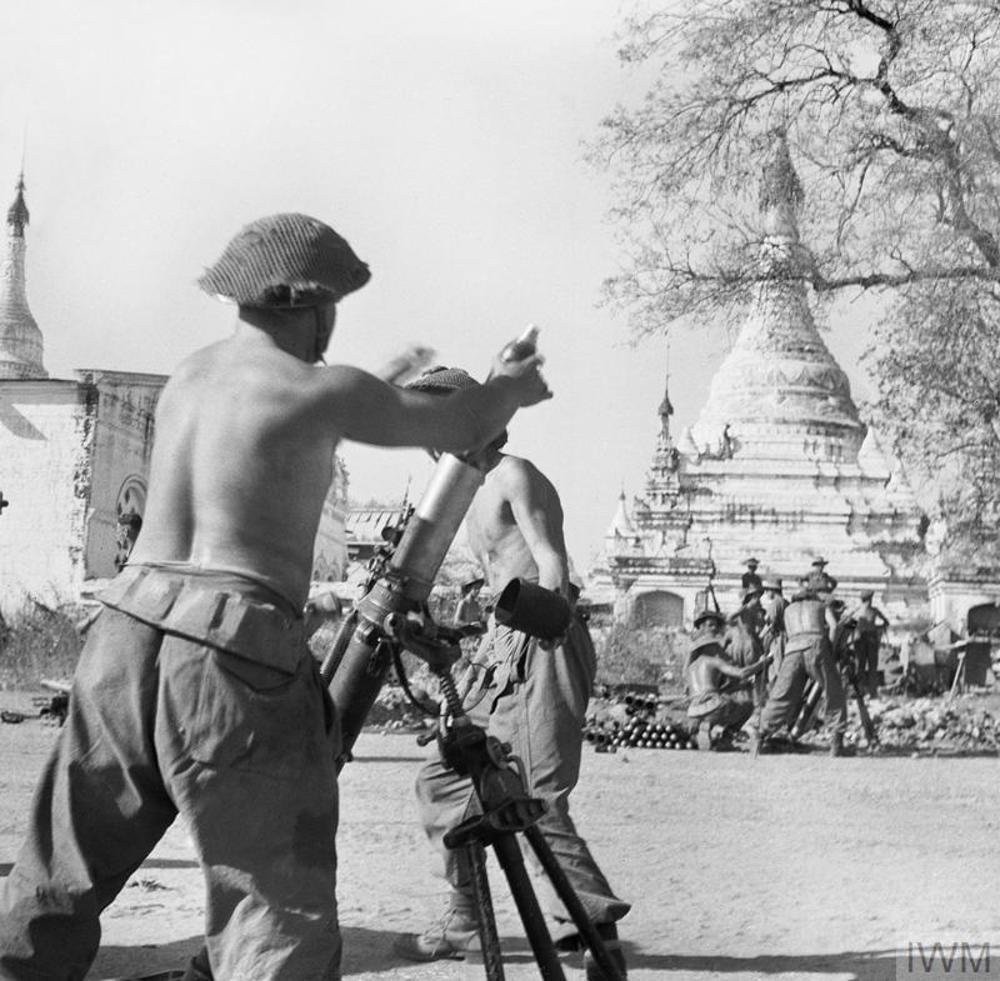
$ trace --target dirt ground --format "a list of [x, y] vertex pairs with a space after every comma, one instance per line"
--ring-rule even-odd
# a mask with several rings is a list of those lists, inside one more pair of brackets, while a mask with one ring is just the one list
[[[633, 981], [856, 979], [904, 979], [908, 944], [969, 943], [974, 952], [991, 943], [994, 970], [1000, 970], [1000, 784], [997, 757], [960, 758], [763, 756], [638, 749], [598, 755], [586, 748], [581, 782], [572, 801], [576, 820], [619, 894], [635, 905], [621, 925]], [[356, 745], [357, 758], [342, 775], [340, 911], [345, 943], [344, 976], [362, 981], [460, 980], [472, 976], [460, 962], [408, 965], [391, 953], [396, 933], [421, 929], [440, 908], [442, 890], [429, 873], [429, 854], [416, 820], [411, 785], [422, 754], [412, 735], [365, 733]], [[176, 823], [103, 917], [104, 940], [90, 979], [114, 979], [180, 966], [200, 944], [202, 897], [200, 874], [184, 828]], [[0, 877], [9, 873], [25, 824], [25, 812], [37, 773], [59, 729], [31, 717], [19, 725], [0, 725]], [[539, 977], [501, 877], [492, 880], [510, 981]], [[30, 708], [30, 699], [0, 692], [0, 708]], [[576, 960], [566, 960], [567, 981], [583, 978]]]

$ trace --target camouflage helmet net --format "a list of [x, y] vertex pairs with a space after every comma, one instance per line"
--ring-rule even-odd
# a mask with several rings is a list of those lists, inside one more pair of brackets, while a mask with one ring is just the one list
[[[404, 388], [437, 395], [448, 394], [458, 391], [479, 388], [481, 384], [463, 369], [437, 366], [427, 370], [415, 379], [407, 383]], [[508, 434], [505, 428], [495, 437], [490, 446], [498, 450], [507, 444]]]
[[197, 280], [204, 292], [246, 305], [311, 306], [323, 299], [338, 300], [368, 283], [371, 275], [368, 265], [357, 257], [347, 242], [323, 222], [302, 214], [285, 213], [259, 219], [245, 226], [229, 243], [217, 261]]
[[405, 385], [407, 389], [433, 393], [445, 393], [476, 388], [480, 387], [480, 383], [473, 378], [469, 373], [459, 368], [451, 368], [444, 366], [437, 366], [427, 370], [415, 379]]

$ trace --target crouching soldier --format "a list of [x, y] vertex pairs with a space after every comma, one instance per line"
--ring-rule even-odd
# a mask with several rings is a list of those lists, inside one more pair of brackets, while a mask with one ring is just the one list
[[[753, 691], [744, 684], [757, 675], [768, 663], [767, 659], [760, 659], [751, 665], [738, 667], [727, 658], [723, 650], [725, 619], [720, 613], [706, 610], [697, 616], [694, 623], [695, 628], [685, 678], [692, 699], [686, 714], [692, 720], [694, 733], [700, 750], [730, 748], [733, 737], [751, 717], [754, 709]], [[725, 691], [729, 679], [741, 682], [737, 690]]]

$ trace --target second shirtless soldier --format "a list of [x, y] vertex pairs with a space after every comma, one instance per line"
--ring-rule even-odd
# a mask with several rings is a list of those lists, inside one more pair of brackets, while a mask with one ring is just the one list
[[339, 299], [368, 282], [369, 269], [328, 225], [304, 215], [281, 213], [246, 225], [199, 282], [206, 291], [238, 304], [235, 333], [188, 356], [168, 381], [159, 398], [146, 519], [128, 565], [99, 598], [105, 606], [89, 632], [75, 675], [66, 722], [43, 772], [28, 821], [27, 840], [0, 892], [0, 977], [6, 981], [78, 981], [98, 953], [101, 915], [180, 813], [187, 825], [206, 879], [206, 947], [187, 975], [229, 981], [337, 981], [340, 977], [340, 937], [335, 896], [338, 793], [334, 761], [340, 730], [306, 642], [302, 613], [309, 587], [314, 542], [340, 438], [382, 445], [478, 449], [501, 431], [515, 410], [549, 396], [534, 359], [495, 364], [492, 383], [445, 400], [397, 388], [351, 366], [317, 366], [329, 342]]
[[[512, 748], [512, 753], [525, 763], [528, 796], [544, 800], [548, 808], [538, 825], [587, 912], [626, 975], [615, 923], [631, 908], [613, 892], [569, 814], [569, 797], [579, 778], [585, 713], [597, 668], [594, 650], [585, 624], [574, 614], [565, 637], [549, 650], [524, 633], [498, 624], [491, 614], [486, 635], [475, 659], [486, 668], [485, 690], [473, 691], [466, 707], [472, 721]], [[490, 469], [467, 515], [468, 540], [486, 574], [487, 588], [496, 596], [513, 577], [528, 580], [573, 600], [560, 500], [551, 482], [528, 460], [499, 452], [507, 437], [505, 433], [480, 456]], [[466, 817], [475, 800], [471, 780], [449, 769], [435, 749], [417, 777], [417, 795], [424, 828], [443, 865], [438, 869], [452, 887], [444, 918], [420, 935], [401, 938], [396, 951], [412, 959], [462, 958], [478, 930], [469, 869], [459, 853], [444, 847], [443, 834]], [[561, 950], [580, 950], [583, 946], [568, 914], [545, 880], [541, 880], [543, 906], [555, 922], [554, 937]], [[460, 369], [434, 369], [412, 383], [410, 387], [441, 393], [478, 388], [478, 383]], [[586, 952], [587, 981], [602, 981], [604, 974]]]

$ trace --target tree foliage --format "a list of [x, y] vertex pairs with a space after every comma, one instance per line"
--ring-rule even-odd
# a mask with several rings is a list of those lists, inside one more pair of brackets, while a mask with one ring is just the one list
[[887, 434], [905, 458], [910, 475], [920, 485], [933, 488], [937, 499], [925, 502], [931, 511], [948, 525], [941, 545], [943, 565], [969, 570], [1000, 564], [1000, 484], [996, 475], [1000, 472], [1000, 316], [995, 295], [977, 283], [923, 283], [904, 296], [876, 328], [876, 342], [869, 355], [877, 377], [879, 396], [872, 408], [880, 431]]
[[[630, 311], [638, 332], [659, 331], [675, 319], [712, 320], [741, 311], [755, 284], [765, 277], [791, 274], [805, 280], [818, 297], [874, 290], [888, 297], [889, 317], [879, 326], [870, 360], [879, 389], [878, 409], [905, 461], [925, 461], [935, 473], [944, 465], [979, 483], [969, 501], [999, 499], [984, 475], [996, 471], [1000, 372], [995, 340], [1000, 323], [1000, 4], [968, 0], [695, 0], [689, 4], [669, 3], [631, 17], [624, 30], [621, 58], [652, 78], [645, 96], [637, 106], [620, 106], [606, 119], [590, 153], [615, 176], [615, 216], [628, 254], [622, 273], [606, 283], [610, 299]], [[758, 262], [764, 234], [759, 215], [763, 147], [776, 130], [783, 133], [806, 196], [798, 224], [809, 262], [776, 270]]]

